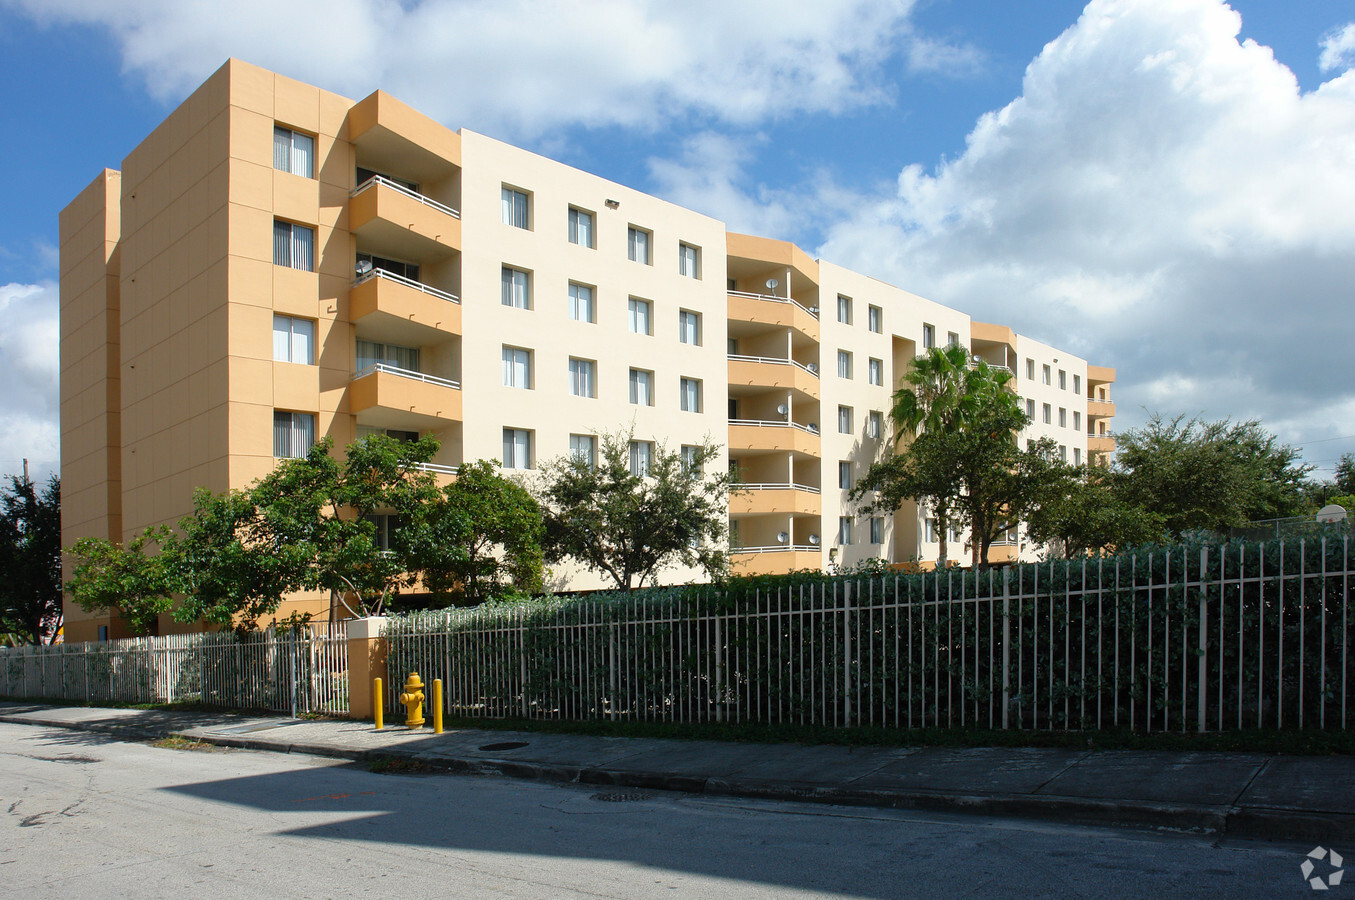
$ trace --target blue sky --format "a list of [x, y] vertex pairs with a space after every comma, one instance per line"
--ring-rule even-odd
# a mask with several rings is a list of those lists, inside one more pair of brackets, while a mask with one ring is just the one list
[[1355, 296], [1355, 13], [1347, 3], [1261, 0], [1104, 0], [1018, 4], [980, 0], [822, 0], [812, 3], [695, 1], [680, 6], [607, 0], [576, 6], [517, 0], [335, 0], [280, 5], [249, 0], [232, 4], [78, 0], [0, 0], [0, 75], [11, 139], [0, 144], [9, 181], [0, 229], [0, 367], [15, 388], [0, 397], [0, 472], [16, 470], [22, 455], [49, 469], [56, 465], [56, 217], [61, 207], [105, 166], [112, 167], [227, 56], [235, 56], [357, 98], [380, 86], [446, 123], [493, 135], [726, 220], [732, 228], [794, 240], [811, 252], [1118, 368], [1121, 425], [1133, 426], [1149, 411], [1260, 419], [1327, 471], [1342, 452], [1355, 452], [1355, 390], [1349, 358]]

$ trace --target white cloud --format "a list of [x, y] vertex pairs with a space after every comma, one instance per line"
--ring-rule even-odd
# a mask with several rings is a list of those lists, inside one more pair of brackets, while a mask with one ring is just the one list
[[831, 228], [821, 255], [1081, 354], [1095, 363], [1118, 367], [1120, 411], [1124, 425], [1141, 417], [1140, 405], [1172, 413], [1260, 418], [1292, 442], [1355, 433], [1355, 422], [1333, 425], [1330, 415], [1355, 401], [1349, 370], [1355, 235], [1355, 74], [1349, 70], [1305, 94], [1267, 47], [1237, 39], [1241, 19], [1218, 0], [1092, 0], [1077, 23], [1048, 45], [1026, 70], [1021, 97], [976, 122], [963, 154], [928, 173], [915, 164], [902, 169], [894, 194], [863, 204], [863, 211]]
[[0, 392], [0, 476], [21, 472], [22, 459], [28, 458], [35, 479], [41, 473], [59, 469], [59, 354], [57, 285], [50, 281], [38, 284], [0, 284], [0, 370], [6, 373], [5, 391]]
[[1351, 22], [1340, 28], [1330, 32], [1320, 41], [1321, 53], [1319, 59], [1319, 67], [1325, 72], [1348, 69], [1355, 65], [1355, 22]]
[[969, 70], [978, 63], [976, 51], [913, 33], [908, 20], [916, 0], [746, 0], [693, 0], [679, 4], [609, 0], [586, 3], [553, 3], [540, 0], [298, 0], [238, 0], [229, 4], [160, 0], [108, 4], [105, 0], [0, 0], [45, 23], [106, 27], [120, 46], [125, 70], [143, 79], [151, 93], [171, 101], [195, 87], [229, 55], [359, 98], [379, 86], [447, 124], [513, 135], [537, 135], [561, 125], [652, 127], [690, 114], [744, 124], [803, 112], [834, 111], [888, 100], [882, 72], [887, 59], [901, 52], [913, 70]]

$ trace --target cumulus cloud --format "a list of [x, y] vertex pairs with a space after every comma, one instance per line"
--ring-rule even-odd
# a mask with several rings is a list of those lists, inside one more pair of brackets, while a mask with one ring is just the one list
[[1355, 72], [1347, 71], [1305, 94], [1267, 47], [1238, 39], [1241, 17], [1218, 0], [1092, 0], [1076, 24], [1046, 47], [1026, 70], [1020, 97], [976, 122], [961, 156], [928, 172], [915, 164], [903, 168], [894, 193], [863, 203], [860, 213], [833, 226], [821, 254], [967, 311], [979, 319], [1000, 322], [1118, 369], [1120, 414], [1132, 424], [1140, 405], [1159, 410], [1261, 418], [1292, 441], [1355, 434], [1355, 422], [1331, 418], [1355, 399], [1349, 372], [1352, 275], [1355, 271]]
[[257, 0], [223, 3], [150, 0], [110, 4], [102, 0], [1, 0], [44, 23], [92, 25], [107, 28], [120, 46], [125, 70], [142, 79], [153, 94], [172, 101], [196, 86], [229, 55], [359, 98], [379, 86], [450, 125], [531, 137], [561, 125], [651, 127], [688, 114], [739, 124], [804, 112], [841, 110], [888, 99], [883, 72], [885, 62], [900, 52], [912, 70], [972, 69], [979, 56], [970, 48], [915, 34], [908, 19], [916, 0], [749, 0], [692, 0], [681, 4], [608, 0], [586, 3], [552, 3], [539, 0], [301, 0], [285, 3]]
[[1355, 22], [1351, 22], [1325, 36], [1320, 43], [1321, 51], [1319, 58], [1319, 67], [1325, 72], [1348, 69], [1355, 65]]
[[23, 458], [28, 458], [35, 479], [43, 472], [56, 472], [59, 467], [59, 418], [58, 292], [56, 283], [45, 282], [36, 284], [0, 284], [0, 371], [6, 373], [5, 389], [0, 392], [0, 475], [20, 473]]

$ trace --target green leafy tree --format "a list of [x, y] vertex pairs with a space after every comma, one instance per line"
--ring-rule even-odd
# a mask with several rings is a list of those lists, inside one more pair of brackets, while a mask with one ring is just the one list
[[1023, 519], [1028, 537], [1038, 543], [1056, 545], [1068, 559], [1162, 539], [1165, 534], [1164, 517], [1128, 501], [1113, 490], [1101, 466], [1067, 466], [1047, 455], [1047, 472], [1037, 480], [1043, 487], [1036, 500], [1025, 512]]
[[611, 579], [623, 591], [652, 584], [662, 568], [678, 565], [697, 567], [714, 579], [727, 571], [726, 536], [731, 479], [728, 472], [707, 473], [708, 464], [719, 457], [719, 446], [708, 443], [698, 447], [689, 459], [662, 446], [656, 447], [645, 475], [632, 471], [632, 434], [603, 435], [596, 465], [569, 455], [545, 463], [538, 495], [545, 514], [545, 555], [552, 562], [568, 558]]
[[36, 644], [51, 643], [62, 624], [60, 517], [60, 481], [54, 475], [40, 492], [31, 479], [9, 476], [10, 487], [0, 493], [0, 627], [26, 641]]
[[1335, 468], [1335, 484], [1338, 494], [1347, 496], [1355, 495], [1355, 454], [1347, 453], [1342, 455]]
[[1252, 521], [1301, 515], [1306, 505], [1307, 476], [1313, 467], [1298, 463], [1298, 451], [1280, 443], [1255, 420], [1204, 422], [1179, 416], [1169, 420], [1155, 412], [1144, 426], [1117, 434], [1117, 451], [1111, 484], [1123, 500], [1162, 515], [1169, 534], [1178, 538], [1190, 531], [1203, 529], [1221, 533]]
[[514, 594], [537, 594], [542, 588], [544, 523], [540, 506], [525, 487], [499, 473], [497, 463], [482, 460], [461, 466], [457, 479], [446, 486], [429, 502], [419, 505], [408, 528], [401, 529], [396, 540], [411, 570], [418, 570], [427, 591], [451, 596], [458, 605], [472, 605]]
[[151, 630], [161, 614], [174, 611], [174, 597], [181, 587], [175, 555], [164, 551], [174, 545], [174, 535], [166, 526], [147, 528], [124, 546], [99, 538], [83, 538], [70, 547], [71, 556], [76, 560], [67, 589], [76, 603], [87, 612], [111, 612], [124, 618], [135, 633], [144, 634]]

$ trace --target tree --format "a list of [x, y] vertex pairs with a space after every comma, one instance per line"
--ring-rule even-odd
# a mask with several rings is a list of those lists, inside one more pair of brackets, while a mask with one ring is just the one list
[[[88, 612], [115, 611], [125, 619], [133, 631], [140, 634], [148, 633], [161, 614], [174, 610], [174, 596], [180, 589], [177, 564], [173, 554], [163, 551], [175, 541], [172, 532], [165, 525], [147, 529], [132, 539], [125, 547], [101, 538], [83, 538], [69, 549], [76, 562], [67, 587], [74, 601]], [[148, 545], [153, 545], [158, 552], [150, 553]]]
[[1298, 451], [1280, 443], [1255, 420], [1236, 423], [1228, 419], [1210, 423], [1178, 416], [1168, 421], [1155, 412], [1143, 427], [1120, 433], [1111, 484], [1123, 500], [1162, 515], [1168, 532], [1177, 539], [1190, 530], [1205, 529], [1220, 533], [1251, 521], [1299, 515], [1304, 510], [1307, 475], [1313, 467], [1297, 463]]
[[1042, 479], [1044, 487], [1038, 500], [1028, 508], [1023, 518], [1027, 534], [1035, 542], [1060, 546], [1066, 559], [1161, 539], [1165, 535], [1164, 517], [1123, 499], [1110, 485], [1104, 469], [1099, 466], [1067, 466], [1050, 458], [1048, 475]]
[[1347, 453], [1342, 455], [1335, 468], [1335, 484], [1339, 495], [1355, 495], [1355, 454]]
[[530, 595], [542, 589], [544, 526], [540, 506], [525, 487], [499, 473], [497, 463], [482, 460], [461, 466], [457, 479], [443, 488], [435, 498], [417, 508], [410, 527], [401, 529], [396, 540], [411, 570], [417, 570], [430, 593], [452, 595], [459, 604], [474, 605], [515, 592]]
[[51, 643], [62, 625], [60, 518], [60, 481], [54, 475], [40, 493], [26, 476], [22, 478], [9, 476], [10, 487], [0, 494], [0, 626], [34, 644]]
[[545, 513], [545, 554], [550, 562], [571, 558], [588, 569], [605, 574], [623, 591], [652, 584], [662, 568], [677, 565], [698, 567], [713, 579], [727, 571], [727, 555], [723, 549], [727, 531], [728, 501], [731, 479], [728, 472], [706, 473], [707, 464], [719, 457], [719, 447], [709, 443], [699, 446], [687, 458], [662, 446], [654, 448], [643, 474], [638, 473], [639, 446], [630, 434], [603, 435], [596, 465], [575, 456], [561, 457], [544, 464], [538, 496]]

